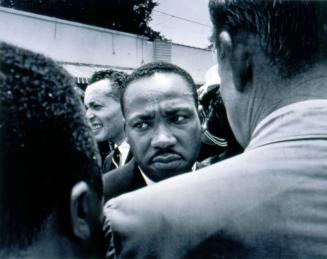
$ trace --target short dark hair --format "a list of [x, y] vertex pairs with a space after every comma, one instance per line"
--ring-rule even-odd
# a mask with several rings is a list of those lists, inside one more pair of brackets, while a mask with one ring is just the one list
[[79, 181], [85, 181], [98, 196], [102, 197], [102, 184], [99, 155], [91, 131], [86, 120], [82, 105], [73, 87], [73, 79], [61, 68], [48, 58], [4, 43], [0, 43], [0, 173], [0, 249], [8, 247], [25, 248], [33, 243], [42, 229], [43, 224], [50, 215], [55, 215], [59, 222], [60, 231], [68, 237], [72, 237], [69, 213], [70, 195], [73, 185]]
[[239, 32], [250, 32], [260, 36], [260, 45], [267, 55], [283, 74], [291, 75], [298, 70], [319, 60], [326, 58], [326, 35], [325, 28], [327, 12], [326, 11], [326, 1], [312, 0], [296, 0], [292, 1], [278, 0], [210, 0], [209, 6], [212, 22], [214, 26], [214, 32], [213, 36], [214, 42], [218, 43], [217, 37], [221, 31], [226, 30], [230, 33], [233, 41], [235, 35]]
[[194, 100], [196, 107], [198, 107], [198, 96], [196, 86], [190, 74], [179, 66], [166, 62], [154, 62], [148, 63], [138, 68], [129, 76], [125, 82], [125, 85], [121, 94], [120, 101], [122, 112], [124, 116], [124, 95], [129, 85], [133, 82], [137, 80], [150, 77], [156, 73], [158, 72], [161, 73], [173, 73], [181, 76], [187, 83], [192, 93], [192, 96]]
[[89, 84], [89, 85], [101, 80], [106, 79], [110, 80], [112, 86], [112, 90], [110, 94], [110, 95], [118, 101], [120, 100], [120, 96], [124, 86], [124, 83], [129, 74], [126, 73], [121, 71], [117, 71], [112, 69], [107, 69], [109, 70], [103, 70], [95, 72], [91, 77]]

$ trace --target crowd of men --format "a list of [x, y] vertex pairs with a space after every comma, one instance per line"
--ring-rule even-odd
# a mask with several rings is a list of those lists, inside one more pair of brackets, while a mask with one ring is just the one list
[[[205, 104], [204, 98], [199, 99], [196, 86], [190, 74], [176, 65], [163, 62], [148, 63], [138, 68], [130, 75], [117, 71], [100, 71], [94, 74], [85, 92], [83, 104], [75, 90], [72, 78], [52, 60], [41, 55], [0, 42], [0, 223], [0, 257], [63, 258], [271, 258], [327, 258], [327, 212], [326, 208], [327, 170], [327, 43], [327, 1], [303, 0], [294, 1], [278, 0], [257, 1], [247, 0], [209, 0], [209, 9], [213, 26], [212, 40], [216, 50], [220, 85], [213, 88], [219, 90], [210, 107], [199, 107], [199, 103]], [[225, 135], [229, 148], [206, 159], [205, 163], [199, 161], [202, 142], [216, 144], [215, 127], [227, 116], [229, 124], [225, 123]], [[211, 119], [211, 129], [201, 113], [209, 110], [215, 114]], [[98, 147], [102, 142], [110, 147], [101, 157]]]

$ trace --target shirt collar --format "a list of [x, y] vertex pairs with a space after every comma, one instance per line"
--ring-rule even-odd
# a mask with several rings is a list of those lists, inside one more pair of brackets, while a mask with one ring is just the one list
[[120, 145], [116, 146], [118, 145], [114, 145], [119, 148], [117, 149], [119, 150], [121, 154], [128, 153], [130, 148], [129, 144], [125, 141], [127, 140], [123, 141]]
[[120, 145], [116, 145], [115, 143], [115, 148], [118, 148], [120, 155], [120, 161], [119, 166], [121, 166], [125, 164], [130, 150], [130, 146], [129, 145], [126, 141], [125, 139]]

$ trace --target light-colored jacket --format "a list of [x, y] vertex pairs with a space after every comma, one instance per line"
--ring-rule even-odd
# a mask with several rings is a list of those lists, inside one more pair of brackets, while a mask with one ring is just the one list
[[114, 252], [118, 258], [327, 258], [327, 100], [312, 100], [289, 105], [272, 113], [257, 125], [245, 153], [205, 168], [197, 174], [187, 174], [169, 179], [158, 184], [119, 197], [108, 202], [105, 209], [115, 248]]

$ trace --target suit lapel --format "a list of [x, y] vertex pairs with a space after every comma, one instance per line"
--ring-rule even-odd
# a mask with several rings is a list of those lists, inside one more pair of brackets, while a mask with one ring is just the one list
[[126, 160], [125, 164], [127, 164], [130, 160], [131, 162], [131, 160], [133, 157], [131, 150], [129, 150]]
[[132, 186], [133, 184], [132, 188], [136, 189], [141, 188], [146, 186], [146, 183], [140, 171], [136, 162], [134, 162], [133, 175]]

